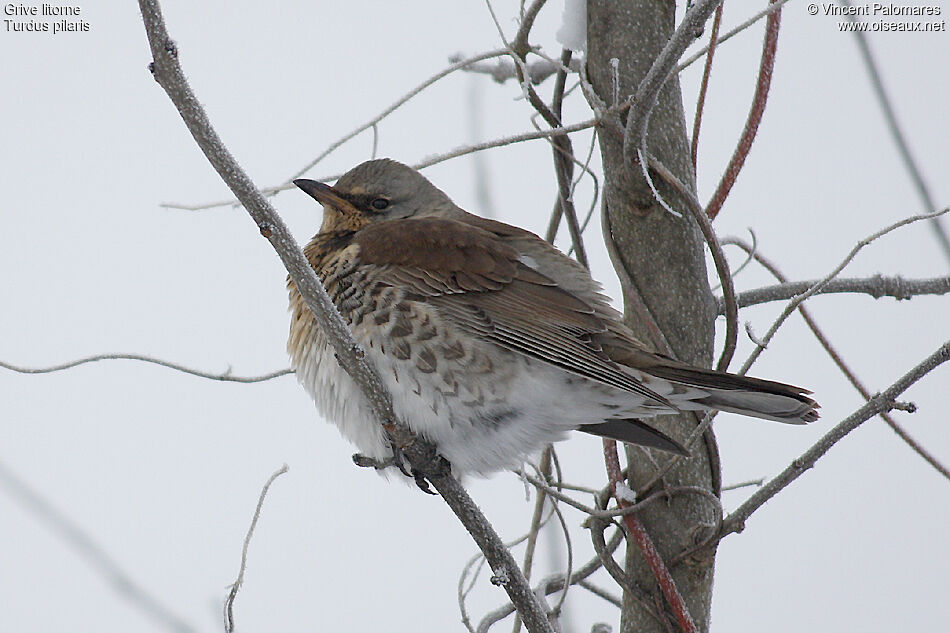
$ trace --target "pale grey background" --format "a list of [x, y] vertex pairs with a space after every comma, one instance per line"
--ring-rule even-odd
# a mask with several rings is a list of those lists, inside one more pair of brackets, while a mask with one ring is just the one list
[[[79, 525], [148, 591], [201, 631], [219, 630], [221, 600], [237, 571], [242, 540], [263, 481], [285, 461], [292, 469], [272, 489], [250, 553], [247, 582], [235, 609], [241, 631], [390, 630], [460, 630], [455, 595], [456, 575], [475, 548], [441, 501], [351, 466], [351, 447], [316, 416], [306, 395], [290, 376], [259, 385], [218, 384], [142, 363], [112, 361], [46, 376], [24, 376], [0, 369], [0, 461]], [[2, 228], [0, 232], [0, 360], [36, 367], [112, 351], [144, 353], [207, 370], [254, 374], [287, 366], [284, 270], [241, 208], [176, 212], [158, 207], [161, 201], [203, 202], [228, 196], [146, 67], [150, 56], [135, 3], [82, 3], [89, 33], [50, 35], [0, 32]], [[224, 140], [259, 186], [278, 184], [327, 146], [447, 64], [447, 55], [496, 48], [498, 36], [482, 2], [165, 2], [163, 7], [186, 73]], [[861, 428], [721, 545], [712, 622], [714, 631], [945, 630], [950, 487], [876, 419]], [[807, 16], [803, 2], [786, 6], [770, 102], [751, 156], [715, 228], [723, 235], [756, 231], [761, 249], [798, 280], [829, 272], [859, 238], [922, 209], [894, 152], [850, 35], [839, 33], [833, 18]], [[117, 595], [116, 588], [21, 503], [0, 486], [0, 632], [167, 630]], [[753, 373], [812, 387], [825, 417], [806, 429], [721, 416], [717, 422], [726, 483], [773, 475], [860, 403], [797, 316], [778, 336]], [[818, 320], [874, 391], [883, 388], [946, 340], [950, 311], [947, 297], [903, 301], [826, 296], [810, 303]], [[939, 206], [948, 204], [948, 34], [872, 34], [870, 38], [899, 115]], [[381, 124], [380, 153], [409, 163], [468, 142], [472, 83], [477, 83], [486, 138], [531, 129], [518, 87], [456, 73]], [[742, 127], [755, 83], [762, 24], [729, 42], [718, 51], [701, 143], [699, 178], [702, 199], [709, 198]], [[543, 232], [555, 190], [545, 141], [486, 152], [498, 218]], [[919, 223], [869, 247], [844, 274], [939, 275], [949, 269], [927, 227]], [[945, 462], [950, 460], [945, 399], [950, 372], [943, 367], [907, 393], [921, 411], [897, 417]], [[530, 507], [515, 476], [499, 475], [469, 488], [506, 539], [525, 530]], [[569, 478], [595, 484], [603, 478], [597, 439], [579, 437], [560, 447]], [[425, 170], [457, 203], [476, 211], [471, 157]], [[314, 233], [321, 215], [307, 196], [287, 191], [273, 201], [301, 242]], [[364, 134], [311, 171], [312, 178], [338, 173], [369, 156], [372, 137]], [[578, 632], [615, 615], [607, 604], [584, 596], [567, 616]], [[558, 3], [542, 12], [532, 40], [557, 55]], [[617, 288], [594, 226], [588, 232], [596, 275], [616, 297]], [[471, 606], [476, 618], [504, 598], [484, 577]], [[779, 304], [741, 312], [762, 334]], [[736, 279], [741, 289], [772, 282], [754, 265]], [[700, 69], [698, 64], [684, 74], [687, 108], [692, 112]], [[747, 17], [752, 8], [729, 3], [725, 27]], [[589, 557], [587, 533], [574, 529], [578, 559]], [[498, 5], [504, 28], [514, 34], [514, 7]], [[573, 121], [590, 116], [577, 100], [567, 111]], [[727, 510], [746, 498], [747, 490], [725, 494]]]

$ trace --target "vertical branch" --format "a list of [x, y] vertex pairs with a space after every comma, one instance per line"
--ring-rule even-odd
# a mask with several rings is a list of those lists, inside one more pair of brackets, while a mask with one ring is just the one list
[[720, 4], [717, 8], [714, 17], [708, 50], [699, 92], [694, 119], [691, 141], [691, 148], [690, 155], [694, 173], [697, 165], [698, 142], [703, 112], [714, 55], [716, 49], [719, 30], [724, 4]]
[[[738, 176], [751, 149], [766, 106], [775, 59], [782, 10], [778, 10], [767, 16], [766, 31], [757, 83], [752, 106], [739, 142], [716, 190], [706, 207], [706, 212], [710, 219], [715, 219]], [[777, 0], [770, 0], [773, 4]]]
[[[536, 488], [536, 500], [528, 535], [522, 567], [526, 580], [530, 582], [532, 567], [538, 538], [542, 524], [543, 514], [547, 499], [547, 495], [544, 489]], [[539, 476], [547, 478], [551, 473], [553, 447], [549, 445], [542, 451], [539, 467]], [[522, 622], [520, 616], [516, 614], [513, 629], [514, 633], [520, 633]]]
[[[695, 185], [685, 113], [678, 77], [670, 74], [680, 55], [718, 5], [718, 0], [698, 0], [675, 30], [675, 5], [651, 0], [588, 0], [588, 52], [585, 72], [591, 88], [582, 85], [593, 109], [617, 105], [613, 96], [635, 94], [618, 135], [610, 122], [598, 134], [605, 175], [603, 214], [604, 238], [623, 287], [626, 322], [641, 340], [664, 341], [672, 356], [694, 364], [709, 366], [713, 360], [714, 308], [707, 275], [702, 233], [690, 213], [676, 217], [662, 208], [636, 163], [630, 161], [646, 144], [657, 158], [695, 198]], [[719, 511], [695, 496], [675, 496], [668, 504], [646, 507], [637, 515], [659, 552], [666, 558], [695, 544], [696, 523], [716, 524]], [[653, 585], [655, 578], [633, 538], [627, 544], [620, 633], [665, 633], [666, 628], [639, 599], [631, 587]], [[670, 571], [698, 631], [708, 631], [715, 551], [709, 550]], [[704, 448], [671, 469], [657, 486], [689, 486], [718, 491], [718, 454], [714, 436], [709, 432]], [[627, 457], [630, 487], [648, 494], [644, 484], [656, 476], [657, 464], [639, 449]], [[697, 425], [696, 417], [664, 415], [651, 420], [661, 431], [684, 437]], [[683, 196], [667, 182], [655, 182], [659, 194], [675, 209], [683, 209]]]
[[[634, 514], [627, 514], [622, 517], [629, 536], [634, 540], [644, 557], [673, 612], [682, 633], [696, 633], [696, 627], [674, 580], [646, 529]], [[617, 489], [623, 482], [623, 475], [620, 467], [616, 440], [603, 440], [606, 469], [614, 495], [620, 507], [624, 509], [631, 507], [629, 503]]]

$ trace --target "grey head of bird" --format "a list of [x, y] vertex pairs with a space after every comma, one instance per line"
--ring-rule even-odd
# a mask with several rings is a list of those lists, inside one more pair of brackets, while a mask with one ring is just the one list
[[444, 192], [436, 187], [418, 171], [401, 163], [388, 159], [377, 159], [362, 163], [347, 172], [332, 186], [314, 180], [298, 179], [293, 183], [323, 205], [325, 211], [320, 233], [343, 230], [354, 231], [373, 223], [415, 217], [451, 217], [461, 211]]

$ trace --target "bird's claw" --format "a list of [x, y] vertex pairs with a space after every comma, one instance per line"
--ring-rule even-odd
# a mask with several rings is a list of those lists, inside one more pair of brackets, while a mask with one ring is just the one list
[[434, 449], [426, 457], [422, 468], [418, 469], [412, 468], [407, 459], [404, 450], [394, 444], [390, 446], [393, 455], [385, 459], [379, 459], [358, 453], [352, 455], [352, 459], [355, 465], [365, 468], [373, 468], [379, 471], [394, 465], [404, 475], [413, 479], [422, 492], [433, 495], [438, 494], [429, 486], [429, 477], [434, 476], [439, 476], [451, 474], [451, 468], [447, 461], [438, 454]]
[[438, 494], [432, 490], [426, 477], [422, 472], [416, 472], [412, 475], [414, 479], [416, 484], [424, 493], [432, 495]]
[[414, 475], [410, 466], [402, 449], [394, 444], [391, 444], [392, 457], [390, 463], [398, 468], [401, 473], [407, 477], [413, 477]]

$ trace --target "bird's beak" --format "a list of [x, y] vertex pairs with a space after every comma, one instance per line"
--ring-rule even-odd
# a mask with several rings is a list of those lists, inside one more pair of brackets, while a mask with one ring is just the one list
[[297, 179], [293, 181], [296, 186], [320, 203], [326, 208], [332, 208], [342, 213], [356, 213], [358, 212], [351, 202], [346, 199], [333, 187], [317, 181], [306, 179]]

